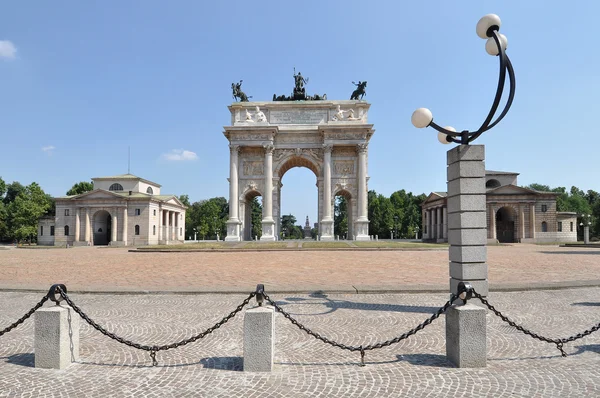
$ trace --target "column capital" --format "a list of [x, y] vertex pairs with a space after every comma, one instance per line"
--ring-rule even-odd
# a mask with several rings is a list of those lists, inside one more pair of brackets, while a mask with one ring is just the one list
[[366, 153], [368, 149], [368, 143], [363, 143], [361, 144], [357, 144], [357, 152], [360, 153]]
[[333, 145], [331, 144], [323, 144], [323, 147], [324, 153], [331, 153], [333, 149]]
[[230, 144], [229, 147], [232, 154], [236, 154], [240, 152], [241, 148], [241, 146], [236, 144]]
[[266, 154], [270, 154], [272, 155], [274, 151], [274, 145], [270, 143], [264, 143], [263, 146], [264, 149]]

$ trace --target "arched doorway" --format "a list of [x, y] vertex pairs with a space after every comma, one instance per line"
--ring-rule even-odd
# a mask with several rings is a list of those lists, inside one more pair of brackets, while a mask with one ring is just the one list
[[104, 210], [100, 210], [95, 213], [93, 217], [93, 245], [108, 245], [111, 240], [111, 230], [112, 218], [108, 211]]
[[496, 236], [497, 240], [501, 243], [515, 243], [515, 224], [516, 214], [515, 210], [511, 207], [506, 206], [501, 208], [497, 211], [495, 216], [496, 224]]
[[[280, 236], [281, 228], [281, 217], [285, 214], [290, 214], [289, 201], [282, 213], [282, 203], [285, 196], [288, 200], [292, 198], [288, 195], [281, 195], [284, 188], [283, 179], [291, 169], [295, 169], [290, 177], [285, 178], [286, 181], [293, 181], [293, 185], [295, 190], [292, 195], [299, 197], [305, 202], [311, 201], [311, 196], [315, 202], [306, 206], [305, 214], [292, 214], [296, 219], [296, 225], [304, 226], [307, 214], [311, 222], [320, 222], [322, 211], [319, 207], [318, 200], [320, 190], [318, 178], [319, 174], [319, 169], [317, 165], [305, 157], [300, 155], [292, 155], [281, 162], [275, 171], [275, 178], [280, 180], [276, 186], [277, 194], [274, 199], [274, 217], [277, 217], [276, 231], [278, 236]], [[306, 188], [305, 183], [314, 184], [315, 188]], [[298, 184], [298, 179], [302, 180], [302, 184]]]
[[352, 240], [354, 235], [353, 226], [353, 209], [354, 201], [350, 193], [346, 190], [342, 189], [335, 194], [334, 199], [334, 234], [340, 238], [338, 239], [347, 239]]
[[253, 189], [244, 193], [240, 201], [240, 218], [242, 221], [242, 240], [248, 241], [252, 240], [259, 239], [262, 234], [262, 228], [261, 224], [262, 218], [262, 205], [259, 199], [262, 195], [257, 190]]

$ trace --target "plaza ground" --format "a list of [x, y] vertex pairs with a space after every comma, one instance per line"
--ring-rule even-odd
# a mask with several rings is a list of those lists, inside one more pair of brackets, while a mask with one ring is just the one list
[[[79, 247], [67, 249], [18, 249], [0, 250], [0, 289], [9, 290], [33, 289], [43, 291], [54, 283], [64, 283], [71, 291], [86, 292], [101, 291], [146, 292], [252, 292], [258, 283], [263, 283], [269, 292], [366, 292], [447, 291], [449, 274], [447, 246], [436, 250], [368, 251], [241, 251], [219, 252], [133, 253], [124, 248]], [[549, 245], [532, 245], [519, 244], [511, 246], [488, 246], [489, 281], [491, 290], [498, 289], [567, 286], [600, 286], [600, 250], [592, 248], [567, 248]]]
[[[125, 338], [147, 345], [172, 343], [201, 332], [227, 315], [260, 283], [264, 283], [272, 298], [301, 322], [322, 335], [348, 345], [372, 344], [397, 337], [425, 320], [448, 300], [448, 249], [403, 251], [317, 251], [133, 253], [124, 248], [82, 248], [64, 249], [0, 249], [0, 330], [16, 320], [38, 302], [51, 283], [63, 282], [71, 289], [70, 297], [97, 323]], [[208, 336], [187, 346], [157, 353], [158, 366], [153, 367], [148, 353], [117, 343], [81, 322], [80, 360], [63, 371], [33, 368], [33, 320], [0, 337], [0, 397], [60, 396], [119, 397], [463, 397], [600, 397], [600, 331], [564, 346], [569, 356], [564, 359], [554, 344], [543, 343], [517, 331], [489, 312], [487, 316], [487, 368], [478, 369], [455, 369], [445, 358], [445, 320], [443, 316], [410, 338], [392, 346], [366, 353], [366, 367], [359, 367], [360, 355], [328, 346], [299, 330], [279, 313], [275, 315], [275, 370], [270, 373], [242, 373], [243, 355], [243, 312]], [[553, 246], [516, 245], [488, 247], [489, 276], [492, 289], [488, 300], [510, 318], [540, 334], [552, 338], [570, 336], [600, 323], [600, 250], [591, 248], [564, 248]], [[538, 287], [536, 290], [512, 292], [501, 289]], [[235, 293], [177, 294], [208, 291]], [[97, 291], [117, 292], [121, 294], [85, 293]]]

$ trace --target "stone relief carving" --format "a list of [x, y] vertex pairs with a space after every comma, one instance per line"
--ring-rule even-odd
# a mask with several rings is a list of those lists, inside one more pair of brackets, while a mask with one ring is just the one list
[[340, 105], [337, 105], [337, 107], [336, 111], [332, 117], [332, 121], [342, 121], [344, 118], [344, 113], [349, 112], [347, 111], [341, 110], [341, 109]]
[[259, 106], [256, 106], [256, 114], [255, 112], [256, 121], [262, 123], [267, 122], [267, 119], [264, 113], [260, 110]]
[[333, 145], [329, 144], [323, 144], [323, 151], [327, 153], [331, 153], [333, 149]]
[[244, 163], [243, 170], [243, 174], [247, 176], [256, 175], [263, 175], [264, 173], [264, 163], [261, 161], [245, 161]]
[[358, 144], [357, 147], [357, 153], [366, 153], [368, 149], [368, 144], [364, 143], [366, 144]]
[[258, 186], [255, 181], [250, 181], [247, 186], [249, 190], [254, 191], [258, 190]]
[[339, 133], [336, 132], [332, 133], [327, 133], [327, 138], [332, 139], [366, 139], [367, 136], [366, 133]]
[[237, 140], [266, 140], [271, 138], [271, 134], [236, 134], [231, 136], [231, 138]]
[[309, 157], [310, 157], [319, 162], [323, 160], [323, 158], [322, 154], [320, 150], [315, 148], [310, 148], [308, 149], [304, 149], [304, 153]]
[[333, 154], [336, 156], [353, 156], [357, 153], [356, 152], [355, 148], [351, 147], [336, 146], [334, 149]]
[[272, 144], [268, 143], [264, 143], [263, 146], [265, 153], [270, 154], [268, 153], [273, 154], [274, 150], [274, 146]]
[[335, 174], [341, 175], [345, 175], [354, 174], [354, 161], [350, 160], [337, 160], [339, 161], [334, 161], [334, 170]]
[[322, 139], [316, 135], [305, 135], [289, 134], [284, 135], [276, 135], [276, 142], [279, 143], [319, 143]]

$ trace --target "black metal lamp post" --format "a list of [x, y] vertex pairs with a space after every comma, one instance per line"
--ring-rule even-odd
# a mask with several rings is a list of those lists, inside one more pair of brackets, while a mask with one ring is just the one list
[[[478, 130], [472, 132], [467, 130], [458, 132], [451, 126], [441, 127], [437, 124], [433, 122], [433, 116], [430, 110], [426, 108], [419, 108], [412, 115], [411, 120], [413, 125], [418, 128], [432, 127], [438, 131], [438, 140], [444, 144], [448, 144], [452, 142], [464, 145], [468, 145], [476, 139], [484, 132], [492, 128], [502, 120], [510, 108], [514, 97], [515, 89], [515, 77], [513, 68], [509, 58], [505, 51], [507, 47], [507, 38], [498, 32], [500, 28], [501, 24], [500, 18], [494, 14], [488, 14], [481, 18], [477, 24], [476, 31], [478, 36], [487, 40], [485, 47], [487, 52], [491, 55], [495, 56], [499, 56], [500, 63], [499, 80], [493, 104], [486, 118]], [[491, 122], [498, 108], [504, 88], [507, 73], [510, 80], [510, 87], [509, 96], [505, 107], [496, 120]]]

